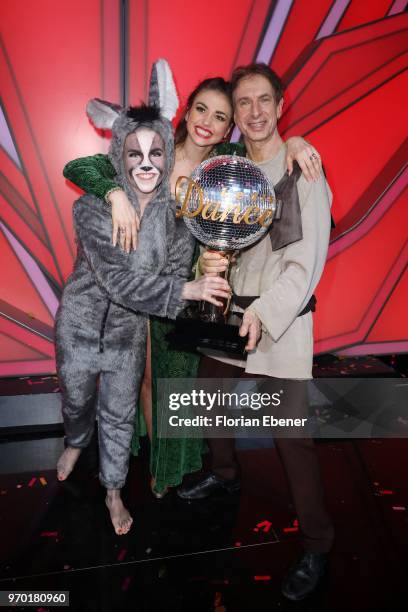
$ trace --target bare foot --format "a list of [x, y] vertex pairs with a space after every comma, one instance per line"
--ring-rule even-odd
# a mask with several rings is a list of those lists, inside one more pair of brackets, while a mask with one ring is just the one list
[[105, 502], [110, 514], [111, 519], [116, 535], [123, 535], [128, 533], [131, 527], [133, 520], [129, 512], [124, 506], [120, 496], [120, 490], [108, 490]]
[[78, 459], [82, 449], [79, 448], [67, 447], [62, 454], [59, 459], [57, 465], [57, 477], [60, 482], [66, 480], [72, 471]]

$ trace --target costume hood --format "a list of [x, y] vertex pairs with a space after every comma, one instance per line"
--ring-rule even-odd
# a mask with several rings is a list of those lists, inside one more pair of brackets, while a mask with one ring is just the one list
[[137, 196], [130, 184], [124, 168], [123, 159], [124, 144], [127, 136], [142, 127], [152, 129], [160, 135], [163, 141], [166, 155], [166, 162], [161, 183], [153, 199], [168, 200], [170, 196], [170, 187], [169, 180], [174, 162], [174, 137], [171, 121], [177, 112], [178, 100], [174, 83], [170, 69], [166, 61], [162, 59], [153, 64], [150, 82], [149, 99], [149, 104], [136, 107], [121, 108], [120, 106], [96, 98], [89, 101], [87, 105], [87, 113], [95, 127], [112, 131], [112, 138], [109, 153], [109, 158], [117, 173], [116, 181], [124, 190], [135, 207], [139, 211]]

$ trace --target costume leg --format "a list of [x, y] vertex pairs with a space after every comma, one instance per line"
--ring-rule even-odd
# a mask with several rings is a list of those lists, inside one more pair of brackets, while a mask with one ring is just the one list
[[65, 360], [63, 365], [58, 372], [62, 398], [62, 409], [67, 445], [76, 448], [84, 448], [88, 445], [94, 430], [96, 411], [96, 397], [98, 373], [95, 367], [88, 364], [86, 364], [78, 358], [71, 361]]
[[102, 485], [108, 489], [121, 489], [125, 484], [128, 468], [131, 441], [133, 433], [135, 412], [138, 399], [138, 394], [143, 368], [141, 364], [145, 362], [146, 353], [144, 349], [137, 360], [134, 355], [129, 353], [123, 354], [120, 365], [111, 371], [103, 371], [100, 377], [98, 411], [98, 422], [100, 465], [100, 480]]

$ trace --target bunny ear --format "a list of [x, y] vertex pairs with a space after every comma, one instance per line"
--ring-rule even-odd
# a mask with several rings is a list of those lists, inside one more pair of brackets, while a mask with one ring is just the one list
[[119, 115], [121, 108], [120, 106], [97, 98], [93, 98], [87, 104], [86, 111], [88, 116], [96, 128], [107, 129], [112, 129], [113, 123]]
[[149, 104], [159, 107], [162, 115], [171, 121], [176, 114], [179, 104], [179, 102], [171, 70], [167, 61], [163, 59], [159, 59], [154, 64], [152, 68], [149, 91]]

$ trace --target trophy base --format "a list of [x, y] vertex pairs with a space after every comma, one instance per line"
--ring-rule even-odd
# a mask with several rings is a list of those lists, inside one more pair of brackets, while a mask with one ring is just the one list
[[191, 312], [191, 310], [178, 315], [175, 324], [175, 330], [167, 335], [171, 348], [178, 350], [194, 350], [197, 348], [209, 349], [229, 353], [243, 357], [245, 354], [245, 346], [247, 342], [247, 337], [239, 337], [239, 327], [241, 320], [236, 316], [232, 314], [228, 317], [228, 322], [209, 322], [201, 319], [198, 312]]

